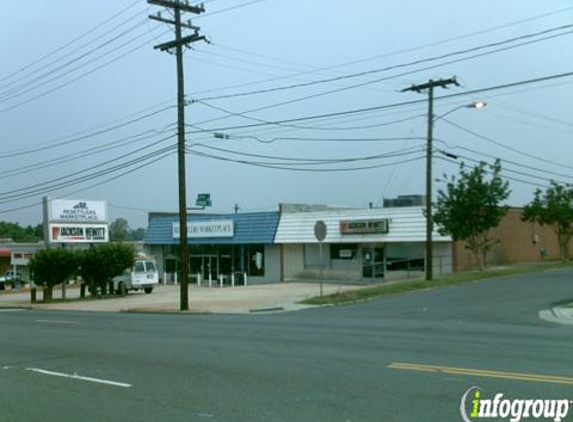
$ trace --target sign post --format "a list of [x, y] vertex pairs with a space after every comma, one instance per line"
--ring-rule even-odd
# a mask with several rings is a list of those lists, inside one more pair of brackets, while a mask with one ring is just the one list
[[316, 238], [319, 242], [320, 269], [320, 297], [322, 300], [323, 294], [323, 275], [324, 261], [322, 247], [323, 241], [325, 240], [327, 233], [327, 227], [324, 221], [318, 220], [315, 224], [314, 229], [314, 233]]

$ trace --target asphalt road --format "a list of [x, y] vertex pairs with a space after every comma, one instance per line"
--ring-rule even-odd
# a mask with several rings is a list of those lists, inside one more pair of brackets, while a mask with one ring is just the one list
[[[485, 398], [500, 392], [511, 398], [542, 398], [573, 399], [573, 326], [553, 325], [538, 319], [537, 312], [560, 300], [573, 299], [573, 272], [560, 271], [489, 281], [436, 290], [429, 290], [365, 303], [288, 313], [235, 316], [124, 314], [48, 311], [0, 311], [0, 422], [123, 421], [208, 421], [283, 422], [434, 421], [460, 421], [460, 397], [472, 386], [480, 387]], [[436, 371], [423, 365], [458, 368]]]

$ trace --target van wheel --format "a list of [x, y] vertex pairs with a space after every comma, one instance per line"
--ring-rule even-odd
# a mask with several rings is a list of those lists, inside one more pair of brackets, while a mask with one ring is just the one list
[[120, 282], [118, 286], [118, 292], [120, 296], [126, 296], [127, 294], [127, 290], [126, 286], [124, 282]]
[[153, 288], [151, 287], [146, 287], [145, 286], [144, 291], [146, 294], [150, 294], [153, 290]]

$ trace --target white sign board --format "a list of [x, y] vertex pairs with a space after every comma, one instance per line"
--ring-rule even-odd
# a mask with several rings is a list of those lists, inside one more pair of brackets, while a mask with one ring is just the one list
[[62, 223], [49, 224], [49, 243], [101, 243], [109, 241], [109, 233], [107, 224], [84, 224]]
[[68, 199], [50, 199], [48, 207], [48, 220], [51, 222], [64, 222], [91, 223], [108, 222], [107, 209], [107, 205], [105, 201], [78, 200]]
[[[234, 220], [216, 220], [214, 221], [209, 221], [187, 222], [187, 238], [209, 238], [234, 237]], [[179, 223], [173, 223], [172, 229], [173, 231], [173, 238], [180, 238], [180, 227]]]
[[28, 266], [33, 255], [32, 253], [26, 253], [12, 252], [11, 255], [11, 260], [10, 264], [12, 265], [23, 266]]

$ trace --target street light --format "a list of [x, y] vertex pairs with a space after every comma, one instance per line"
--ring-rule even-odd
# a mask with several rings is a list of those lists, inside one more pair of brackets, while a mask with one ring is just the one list
[[[487, 102], [479, 100], [466, 104], [460, 105], [445, 113], [439, 116], [434, 117], [433, 112], [433, 104], [429, 105], [428, 126], [427, 151], [426, 188], [426, 281], [431, 281], [433, 278], [433, 230], [432, 207], [432, 159], [433, 151], [432, 147], [433, 137], [433, 124], [440, 119], [462, 108], [467, 108], [480, 109], [487, 106]], [[430, 96], [430, 102], [433, 102], [433, 96]]]

